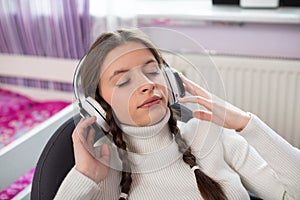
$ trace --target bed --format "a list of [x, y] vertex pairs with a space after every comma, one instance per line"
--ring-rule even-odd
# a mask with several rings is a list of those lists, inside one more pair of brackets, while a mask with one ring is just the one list
[[29, 199], [32, 178], [35, 165], [44, 146], [53, 133], [63, 122], [74, 114], [73, 103], [73, 90], [72, 85], [73, 73], [79, 60], [70, 60], [54, 58], [0, 54], [0, 162], [1, 166], [0, 171], [0, 199]]

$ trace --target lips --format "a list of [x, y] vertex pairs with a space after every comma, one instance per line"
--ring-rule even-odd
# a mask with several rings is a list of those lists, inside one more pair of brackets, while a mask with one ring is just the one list
[[147, 108], [160, 103], [161, 99], [162, 98], [158, 96], [154, 96], [152, 97], [151, 97], [146, 100], [139, 106], [137, 107], [140, 108]]

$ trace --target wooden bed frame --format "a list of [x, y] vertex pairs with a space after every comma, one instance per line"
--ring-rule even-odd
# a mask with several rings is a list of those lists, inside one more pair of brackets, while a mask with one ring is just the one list
[[[71, 104], [44, 122], [36, 126], [23, 136], [4, 147], [0, 149], [0, 161], [1, 165], [0, 170], [0, 191], [1, 191], [18, 179], [21, 176], [26, 173], [35, 166], [42, 151], [46, 143], [57, 128], [65, 121], [75, 114], [75, 107]], [[28, 56], [20, 56], [16, 55], [0, 54], [0, 75], [7, 77], [17, 77], [67, 83], [72, 83], [74, 71], [78, 63], [78, 60], [70, 60], [55, 58], [51, 58]], [[69, 91], [67, 92], [55, 90], [47, 90], [40, 88], [31, 88], [22, 86], [0, 83], [0, 87], [7, 89], [26, 95], [35, 100], [43, 101], [44, 100], [64, 100], [73, 102], [73, 92]], [[17, 195], [14, 199], [30, 199], [30, 184], [26, 189]]]

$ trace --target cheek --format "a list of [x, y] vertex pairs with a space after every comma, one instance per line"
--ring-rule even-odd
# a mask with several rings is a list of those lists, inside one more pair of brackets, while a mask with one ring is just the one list
[[168, 99], [169, 89], [165, 86], [167, 85], [157, 85], [158, 89], [159, 89], [162, 96], [163, 96], [163, 100], [164, 98], [166, 105], [168, 103]]
[[110, 104], [116, 115], [119, 121], [123, 122], [121, 123], [131, 124], [132, 122], [131, 115], [133, 108], [134, 96], [133, 96], [132, 92], [124, 90], [121, 90], [115, 89], [111, 96], [111, 104]]
[[169, 89], [167, 86], [167, 84], [165, 78], [162, 76], [160, 76], [156, 78], [154, 82], [155, 82], [157, 87], [161, 92], [162, 95], [167, 98], [168, 97]]
[[130, 93], [115, 90], [112, 94], [111, 97], [111, 106], [114, 108], [122, 107], [122, 109], [127, 110], [123, 108], [128, 108], [129, 100], [131, 95], [130, 94]]
[[121, 106], [124, 107], [124, 106], [128, 107], [129, 98], [130, 98], [132, 92], [130, 90], [121, 88], [114, 87], [108, 86], [110, 87], [105, 87], [104, 91], [103, 89], [101, 95], [104, 99], [113, 109], [117, 108]]

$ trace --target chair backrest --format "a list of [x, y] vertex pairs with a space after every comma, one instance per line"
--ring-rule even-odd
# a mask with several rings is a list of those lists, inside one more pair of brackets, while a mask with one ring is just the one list
[[60, 126], [47, 143], [38, 161], [35, 171], [32, 184], [31, 195], [31, 200], [48, 200], [53, 199], [60, 185], [64, 178], [70, 170], [75, 164], [74, 159], [72, 139], [72, 133], [75, 127], [75, 121], [73, 120], [77, 120], [81, 117], [77, 116], [73, 117]]

